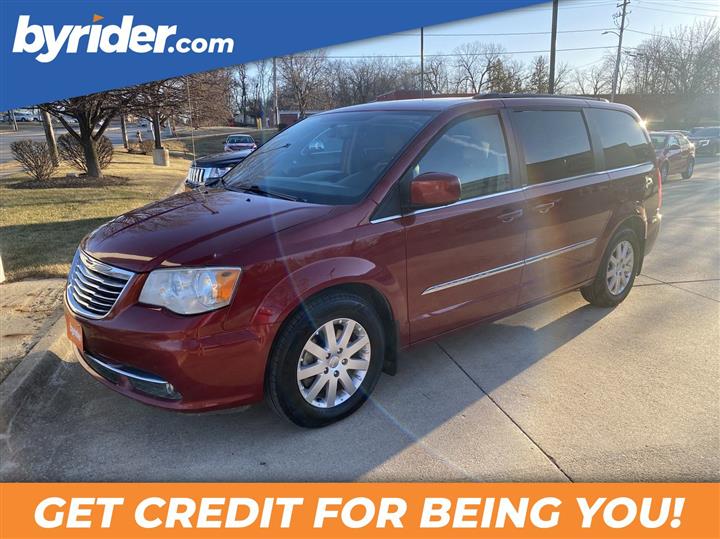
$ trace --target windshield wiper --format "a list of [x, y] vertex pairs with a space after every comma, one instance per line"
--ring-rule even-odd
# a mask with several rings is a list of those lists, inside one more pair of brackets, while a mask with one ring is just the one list
[[289, 147], [291, 143], [285, 143], [285, 144], [272, 148], [262, 151], [256, 150], [258, 151], [252, 153], [254, 157], [261, 155], [277, 150]]
[[298, 197], [289, 194], [283, 193], [278, 192], [265, 189], [255, 184], [248, 186], [238, 186], [238, 189], [249, 192], [266, 196], [288, 200], [293, 201], [305, 201]]

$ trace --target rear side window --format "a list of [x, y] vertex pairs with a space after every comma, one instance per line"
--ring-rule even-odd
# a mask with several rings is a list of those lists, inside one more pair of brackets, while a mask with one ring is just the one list
[[581, 112], [577, 111], [532, 110], [513, 112], [514, 121], [523, 149], [526, 161], [528, 184], [535, 184], [584, 174], [594, 171], [594, 161], [587, 129]]
[[458, 177], [461, 183], [461, 199], [467, 199], [509, 190], [511, 186], [508, 157], [505, 140], [498, 115], [487, 115], [468, 118], [451, 125], [438, 139], [434, 141], [424, 155], [410, 171], [413, 177], [428, 172], [439, 172], [452, 174]]
[[[599, 134], [605, 158], [605, 169], [612, 169], [644, 163], [654, 160], [654, 152], [648, 141], [642, 128], [632, 116], [626, 113], [614, 110], [589, 108], [585, 110], [589, 119], [595, 126]], [[668, 144], [678, 144], [677, 140], [673, 135]]]

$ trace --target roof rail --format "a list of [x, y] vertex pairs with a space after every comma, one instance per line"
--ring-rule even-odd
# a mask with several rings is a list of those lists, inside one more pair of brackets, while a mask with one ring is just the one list
[[590, 96], [572, 95], [544, 94], [524, 93], [487, 93], [483, 94], [476, 94], [472, 99], [495, 99], [500, 98], [504, 99], [517, 98], [557, 98], [570, 99], [593, 100], [597, 101], [608, 102], [608, 100], [604, 98]]

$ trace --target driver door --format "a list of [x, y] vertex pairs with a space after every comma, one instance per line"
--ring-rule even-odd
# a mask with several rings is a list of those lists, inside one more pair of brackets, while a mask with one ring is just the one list
[[406, 232], [408, 296], [411, 340], [415, 342], [461, 326], [511, 309], [516, 306], [521, 279], [525, 237], [524, 200], [511, 172], [506, 141], [500, 116], [496, 114], [465, 116], [454, 122], [429, 145], [414, 167], [409, 170], [403, 181], [427, 172], [441, 172], [456, 175], [461, 183], [461, 200], [448, 206], [417, 210], [406, 215], [403, 220]]

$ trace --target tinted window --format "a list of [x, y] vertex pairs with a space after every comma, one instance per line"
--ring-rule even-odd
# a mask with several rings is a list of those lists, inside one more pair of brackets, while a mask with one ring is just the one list
[[589, 118], [595, 125], [599, 133], [605, 157], [605, 169], [611, 169], [643, 163], [654, 160], [654, 152], [648, 143], [642, 128], [634, 118], [628, 114], [620, 111], [604, 109], [586, 109]]
[[462, 200], [507, 190], [511, 188], [506, 144], [499, 119], [496, 115], [488, 115], [461, 120], [446, 130], [439, 139], [435, 140], [427, 151], [411, 171], [413, 177], [428, 172], [441, 172], [456, 175], [460, 180], [462, 187]]
[[651, 140], [654, 147], [659, 150], [665, 148], [667, 144], [667, 136], [663, 134], [650, 134]]
[[524, 151], [527, 169], [528, 183], [535, 184], [588, 173], [594, 171], [594, 160], [585, 123], [582, 114], [577, 111], [515, 111], [514, 116], [515, 123]]

